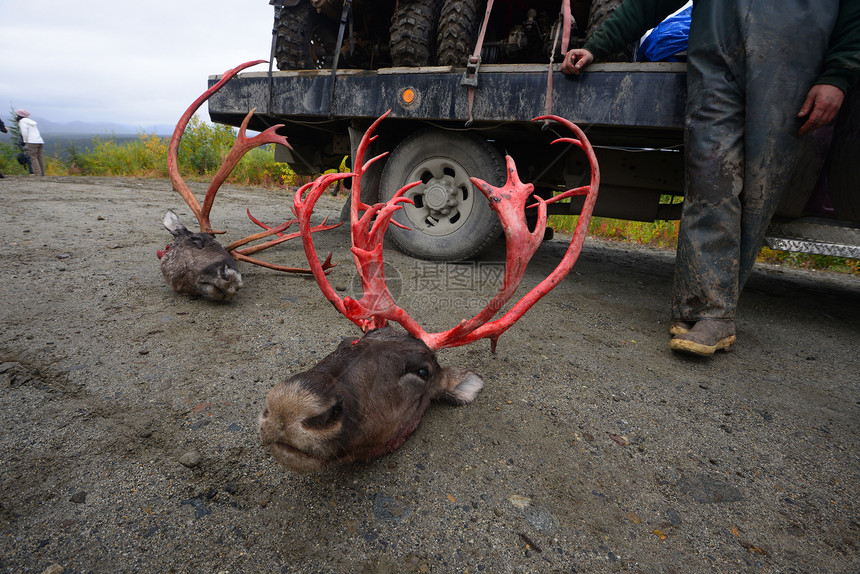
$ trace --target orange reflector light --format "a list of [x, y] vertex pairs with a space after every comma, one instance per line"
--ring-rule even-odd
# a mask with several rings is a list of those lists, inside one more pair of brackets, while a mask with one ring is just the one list
[[401, 94], [401, 98], [403, 102], [407, 104], [411, 104], [415, 99], [416, 94], [412, 89], [408, 88], [403, 90]]

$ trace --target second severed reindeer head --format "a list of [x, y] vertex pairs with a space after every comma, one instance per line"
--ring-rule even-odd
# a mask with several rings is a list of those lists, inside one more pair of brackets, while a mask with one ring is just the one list
[[[484, 385], [479, 375], [467, 369], [440, 367], [435, 351], [489, 338], [493, 352], [499, 337], [566, 276], [579, 256], [599, 187], [599, 170], [594, 152], [583, 132], [571, 122], [555, 116], [541, 116], [534, 121], [554, 121], [568, 128], [576, 137], [563, 137], [553, 141], [572, 144], [585, 151], [591, 166], [591, 184], [572, 189], [546, 200], [533, 195], [534, 187], [520, 181], [513, 159], [507, 156], [507, 182], [500, 189], [474, 177], [470, 180], [487, 198], [501, 221], [506, 240], [506, 268], [500, 289], [480, 313], [441, 333], [428, 333], [395, 302], [385, 282], [381, 242], [394, 212], [410, 200], [402, 195], [420, 181], [405, 186], [387, 202], [368, 205], [361, 202], [360, 182], [365, 170], [385, 153], [364, 162], [364, 154], [385, 114], [367, 130], [356, 153], [356, 173], [327, 174], [300, 188], [295, 195], [293, 211], [299, 221], [302, 240], [311, 271], [326, 298], [365, 333], [364, 337], [347, 340], [313, 368], [282, 381], [269, 392], [259, 420], [261, 440], [280, 464], [296, 472], [319, 472], [331, 464], [368, 460], [398, 448], [417, 427], [432, 401], [465, 404], [473, 401]], [[339, 296], [328, 280], [325, 269], [316, 256], [310, 220], [316, 202], [328, 186], [345, 177], [353, 177], [351, 200], [351, 250], [364, 292], [360, 299]], [[498, 318], [493, 319], [514, 295], [530, 260], [545, 236], [547, 204], [578, 194], [586, 198], [569, 247], [555, 270]], [[526, 220], [526, 208], [538, 209], [537, 226], [530, 233]], [[389, 323], [398, 323], [406, 332], [392, 328]]]

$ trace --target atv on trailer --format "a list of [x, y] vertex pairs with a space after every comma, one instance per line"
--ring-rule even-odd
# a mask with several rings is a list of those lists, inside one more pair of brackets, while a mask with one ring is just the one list
[[[380, 2], [331, 0], [269, 0], [275, 6], [274, 49], [278, 70], [331, 69], [340, 44], [338, 67], [354, 69], [375, 69], [389, 67], [412, 67], [442, 65], [464, 66], [473, 52], [486, 11], [487, 0], [385, 0]], [[562, 21], [559, 0], [545, 0], [537, 2], [511, 1], [494, 3], [481, 52], [482, 62], [487, 64], [547, 62], [554, 49], [556, 62], [561, 56], [557, 39]], [[580, 45], [621, 2], [621, 0], [575, 0], [571, 2], [572, 16], [570, 34], [572, 45]], [[338, 42], [341, 21], [343, 24], [342, 40]]]

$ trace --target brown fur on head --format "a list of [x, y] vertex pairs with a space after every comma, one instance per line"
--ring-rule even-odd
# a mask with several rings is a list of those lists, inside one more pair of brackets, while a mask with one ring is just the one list
[[159, 252], [161, 270], [166, 282], [174, 291], [215, 301], [230, 300], [243, 285], [242, 278], [237, 268], [235, 260], [209, 233], [192, 233], [182, 223], [173, 211], [167, 210], [163, 220], [164, 227], [174, 236], [174, 242], [168, 246], [164, 252]]
[[359, 339], [345, 340], [338, 348], [310, 370], [293, 376], [275, 386], [269, 393], [259, 420], [261, 440], [281, 465], [298, 472], [317, 472], [332, 464], [371, 459], [397, 449], [417, 427], [427, 407], [434, 400], [465, 405], [473, 400], [483, 387], [483, 380], [472, 371], [440, 367], [433, 352], [424, 343], [405, 333], [388, 328], [373, 331]]

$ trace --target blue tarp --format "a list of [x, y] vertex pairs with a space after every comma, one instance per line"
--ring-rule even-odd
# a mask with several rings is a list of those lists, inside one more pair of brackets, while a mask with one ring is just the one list
[[655, 27], [652, 31], [641, 43], [637, 53], [637, 61], [680, 61], [675, 55], [686, 50], [688, 42], [692, 5], [668, 18]]

